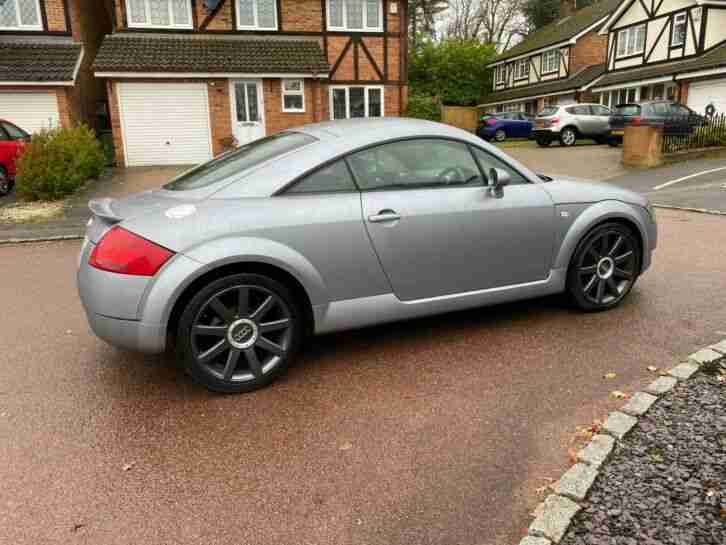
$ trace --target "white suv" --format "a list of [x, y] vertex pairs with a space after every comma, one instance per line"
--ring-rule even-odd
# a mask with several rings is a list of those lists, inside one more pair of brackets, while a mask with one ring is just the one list
[[539, 145], [545, 147], [549, 146], [553, 141], [558, 140], [564, 146], [573, 146], [579, 138], [590, 138], [601, 144], [606, 143], [610, 130], [610, 117], [612, 113], [610, 109], [600, 104], [571, 104], [573, 105], [553, 106], [545, 107], [537, 116], [535, 120], [532, 135]]

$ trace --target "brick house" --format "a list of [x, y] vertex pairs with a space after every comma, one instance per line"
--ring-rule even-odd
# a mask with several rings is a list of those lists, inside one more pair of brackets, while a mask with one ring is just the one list
[[104, 33], [110, 29], [110, 21], [102, 4], [96, 0], [4, 0], [0, 5], [0, 117], [9, 120], [29, 132], [52, 126], [69, 126], [83, 121], [94, 127], [99, 104], [105, 100], [104, 88], [93, 76], [91, 65]]
[[399, 116], [405, 106], [407, 94], [405, 59], [406, 27], [406, 2], [395, 0], [108, 0], [113, 13], [113, 33], [105, 37], [93, 67], [96, 77], [106, 81], [118, 164], [126, 166], [195, 163], [215, 156], [234, 143], [238, 145], [287, 128], [306, 123], [349, 117]]
[[576, 0], [561, 0], [560, 19], [539, 30], [518, 44], [499, 55], [490, 66], [494, 71], [493, 92], [487, 95], [480, 107], [490, 111], [520, 111], [534, 114], [549, 104], [563, 104], [588, 101], [594, 99], [586, 90], [586, 86], [606, 72], [607, 39], [598, 32], [619, 4], [621, 0], [603, 0], [577, 11]]
[[678, 100], [701, 114], [710, 111], [726, 113], [726, 1], [680, 0], [641, 1], [622, 0], [608, 22], [600, 29], [600, 34], [608, 39], [607, 72], [589, 85], [590, 92], [597, 94], [603, 104], [614, 106], [619, 103], [659, 99]]

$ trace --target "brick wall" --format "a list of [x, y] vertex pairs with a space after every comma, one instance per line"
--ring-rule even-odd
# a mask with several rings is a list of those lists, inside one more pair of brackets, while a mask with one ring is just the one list
[[213, 151], [214, 156], [218, 155], [227, 149], [231, 143], [232, 133], [232, 121], [229, 80], [211, 80], [207, 82], [208, 88], [209, 106]]
[[688, 101], [689, 89], [689, 81], [683, 81], [679, 83], [678, 99], [680, 103], [685, 105]]
[[63, 0], [46, 0], [46, 11], [49, 31], [62, 32], [67, 31], [64, 4]]
[[[224, 4], [220, 7], [219, 11], [209, 22], [205, 30], [234, 30], [234, 20], [233, 11], [235, 8], [235, 0], [225, 0]], [[197, 0], [196, 5], [196, 24], [198, 29], [203, 24], [210, 14], [204, 6], [203, 0]]]
[[281, 20], [283, 31], [320, 31], [322, 28], [322, 19], [321, 0], [279, 0], [281, 3]]
[[321, 120], [320, 113], [320, 83], [306, 78], [304, 87], [305, 97], [305, 112], [299, 113], [288, 113], [282, 111], [281, 79], [264, 79], [263, 84], [265, 107], [265, 121], [267, 134], [275, 133], [285, 129]]
[[572, 49], [572, 53], [570, 65], [571, 66], [570, 73], [571, 75], [576, 73], [588, 66], [605, 63], [607, 58], [607, 36], [599, 36], [597, 32], [593, 31], [580, 38]]
[[107, 83], [107, 91], [109, 110], [116, 161], [117, 165], [122, 166], [125, 164], [125, 151], [124, 147], [117, 92], [117, 86], [116, 82], [108, 80]]

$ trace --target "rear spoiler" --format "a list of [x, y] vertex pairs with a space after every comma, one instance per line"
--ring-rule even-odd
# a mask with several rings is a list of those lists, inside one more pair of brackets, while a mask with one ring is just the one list
[[111, 205], [114, 199], [110, 198], [101, 198], [99, 199], [94, 199], [90, 200], [88, 205], [93, 214], [111, 223], [117, 223], [123, 220], [123, 218], [115, 213]]

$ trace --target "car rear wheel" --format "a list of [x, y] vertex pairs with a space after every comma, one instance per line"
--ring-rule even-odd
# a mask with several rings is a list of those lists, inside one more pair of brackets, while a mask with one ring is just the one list
[[607, 310], [615, 307], [628, 295], [637, 279], [641, 261], [641, 251], [636, 237], [630, 229], [618, 223], [607, 223], [591, 231], [579, 244], [568, 270], [567, 290], [574, 304], [581, 309], [590, 312]]
[[560, 136], [560, 140], [562, 145], [566, 147], [574, 146], [577, 140], [577, 132], [572, 127], [568, 127], [563, 129]]
[[495, 131], [495, 133], [494, 138], [496, 142], [503, 142], [506, 140], [507, 136], [506, 131], [502, 129], [499, 129]]
[[213, 391], [225, 393], [249, 392], [267, 386], [285, 372], [299, 348], [303, 334], [302, 314], [294, 298], [285, 286], [267, 277], [253, 274], [238, 274], [214, 281], [199, 292], [186, 306], [179, 323], [177, 341], [177, 351], [184, 368], [195, 380]]
[[12, 189], [15, 183], [11, 180], [6, 171], [3, 167], [0, 167], [0, 196], [4, 196], [8, 194]]

